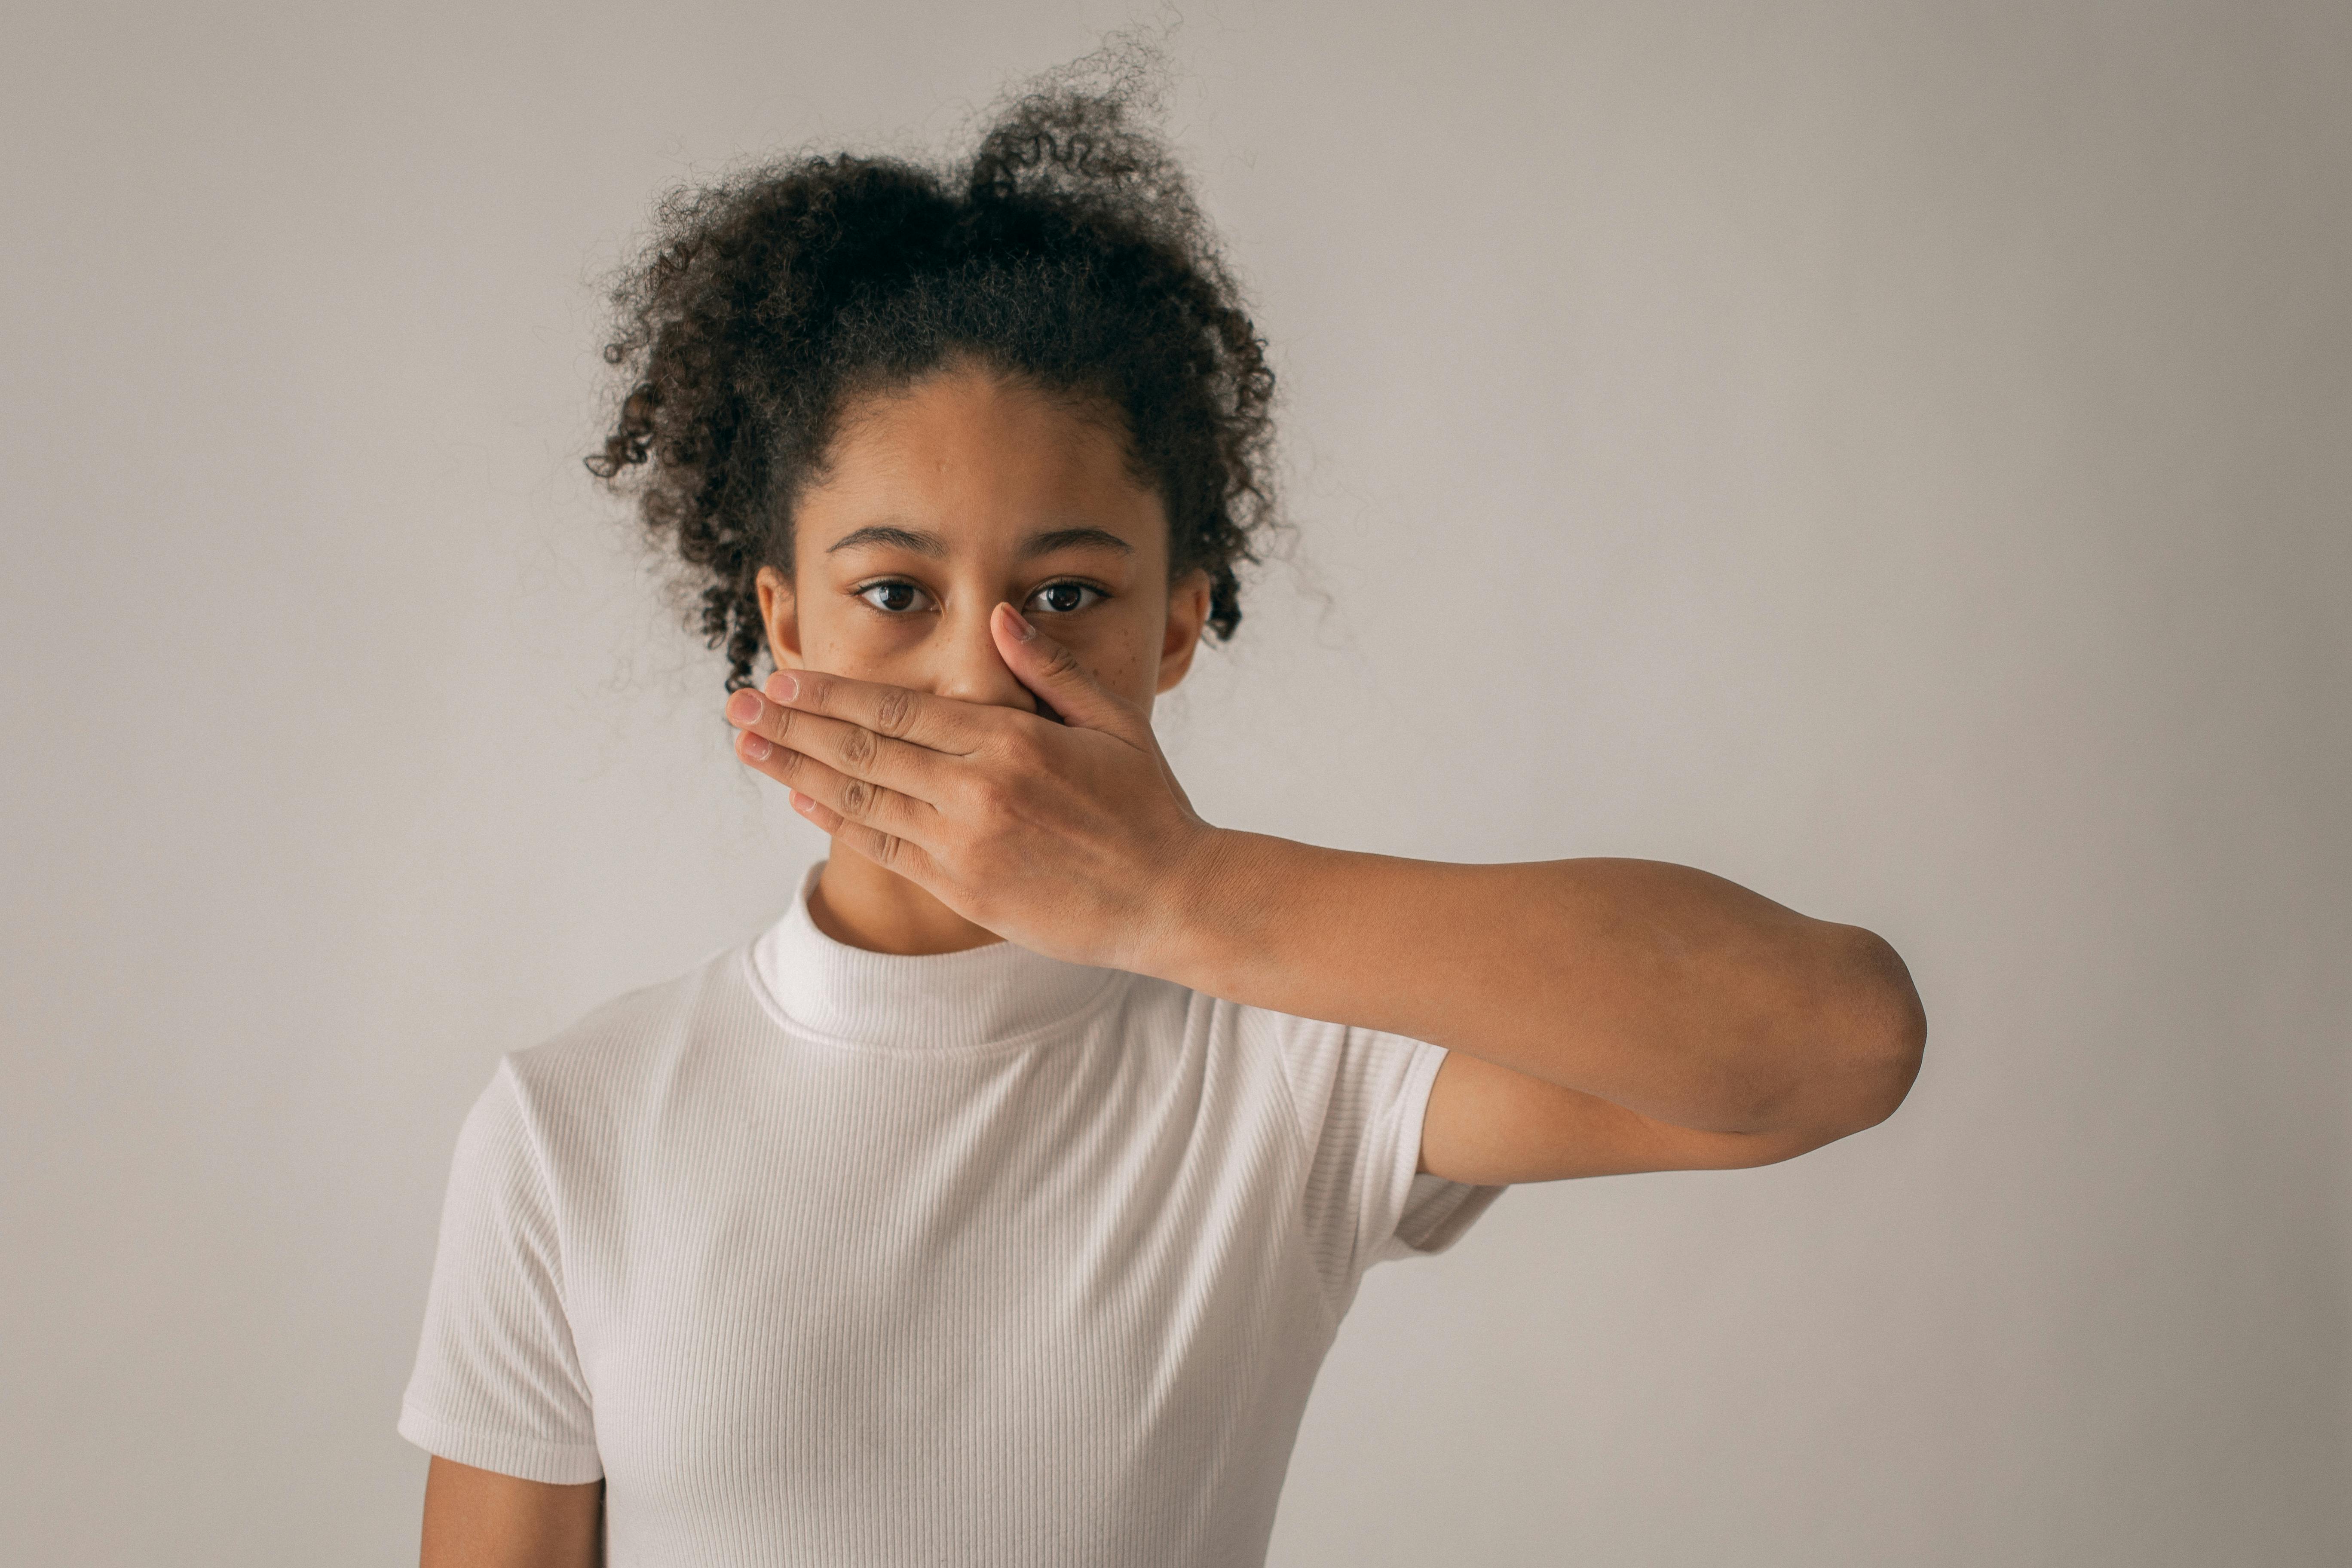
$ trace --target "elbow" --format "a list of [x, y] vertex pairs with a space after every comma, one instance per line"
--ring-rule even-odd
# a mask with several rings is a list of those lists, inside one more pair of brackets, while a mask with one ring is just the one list
[[1801, 955], [1775, 975], [1768, 1002], [1754, 1014], [1759, 1047], [1750, 1058], [1758, 1068], [1738, 1111], [1707, 1124], [1709, 1130], [1771, 1138], [1774, 1161], [1809, 1151], [1874, 1127], [1890, 1118], [1906, 1099], [1923, 1064], [1927, 1033], [1926, 1013], [1907, 966], [1885, 940], [1861, 927], [1815, 922]]
[[1798, 1142], [1792, 1152], [1803, 1152], [1866, 1130], [1890, 1118], [1906, 1098], [1922, 1065], [1927, 1030], [1925, 1013], [1907, 968], [1890, 943], [1863, 928], [1829, 924], [1819, 933], [1822, 942], [1803, 992], [1788, 997], [1783, 1066], [1769, 1099], [1753, 1108], [1742, 1131], [1780, 1133]]
[[1837, 1032], [1845, 1041], [1846, 1079], [1853, 1092], [1853, 1119], [1847, 1131], [1860, 1131], [1888, 1119], [1906, 1098], [1923, 1063], [1927, 1027], [1924, 1008], [1907, 966], [1891, 944], [1866, 929], [1845, 927], [1848, 966], [1843, 1024]]

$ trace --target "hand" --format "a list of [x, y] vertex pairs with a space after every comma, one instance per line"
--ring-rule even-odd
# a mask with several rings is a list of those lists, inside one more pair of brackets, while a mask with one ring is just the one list
[[1145, 714], [1094, 683], [1071, 654], [1002, 603], [991, 613], [991, 633], [1012, 672], [1063, 721], [813, 671], [777, 672], [761, 693], [739, 690], [726, 707], [743, 759], [793, 789], [793, 805], [844, 846], [916, 882], [961, 916], [1028, 949], [1070, 961], [1150, 973], [1177, 933], [1217, 831], [1199, 818], [1170, 770]]

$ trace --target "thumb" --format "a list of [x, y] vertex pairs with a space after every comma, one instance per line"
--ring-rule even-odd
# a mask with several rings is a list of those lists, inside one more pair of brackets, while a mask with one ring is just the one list
[[1067, 648], [1041, 632], [1008, 603], [1000, 602], [992, 613], [990, 628], [1001, 656], [1017, 679], [1069, 726], [1124, 733], [1131, 717], [1128, 705], [1096, 684]]

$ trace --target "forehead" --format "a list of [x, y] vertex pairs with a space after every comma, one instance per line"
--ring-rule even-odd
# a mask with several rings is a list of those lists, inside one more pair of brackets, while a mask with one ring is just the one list
[[1096, 527], [1116, 533], [1148, 559], [1164, 559], [1167, 542], [1164, 510], [1158, 495], [1131, 474], [1124, 439], [1106, 420], [1064, 400], [981, 368], [961, 367], [929, 374], [903, 390], [857, 399], [845, 407], [820, 479], [802, 494], [796, 508], [799, 554], [821, 554], [838, 536], [887, 517], [915, 521], [958, 551], [1010, 544], [1044, 528]]

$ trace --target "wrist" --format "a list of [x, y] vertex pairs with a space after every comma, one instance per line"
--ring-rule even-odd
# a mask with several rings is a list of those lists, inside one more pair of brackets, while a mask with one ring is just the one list
[[1204, 826], [1162, 878], [1150, 918], [1139, 923], [1148, 935], [1128, 968], [1182, 984], [1208, 994], [1230, 995], [1240, 982], [1239, 972], [1250, 953], [1259, 949], [1264, 930], [1271, 919], [1277, 879], [1272, 866], [1286, 841], [1266, 836]]

